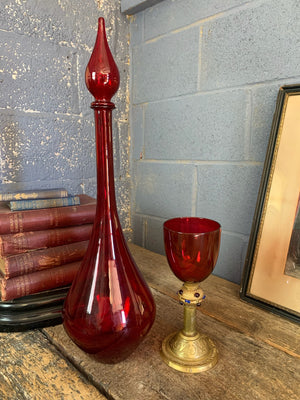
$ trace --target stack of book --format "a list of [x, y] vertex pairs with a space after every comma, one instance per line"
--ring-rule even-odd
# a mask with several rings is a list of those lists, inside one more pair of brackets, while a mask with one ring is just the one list
[[7, 301], [65, 286], [70, 285], [80, 265], [86, 250], [91, 233], [96, 210], [96, 200], [86, 195], [69, 196], [65, 189], [54, 189], [50, 190], [5, 194], [0, 194], [0, 279], [1, 301]]

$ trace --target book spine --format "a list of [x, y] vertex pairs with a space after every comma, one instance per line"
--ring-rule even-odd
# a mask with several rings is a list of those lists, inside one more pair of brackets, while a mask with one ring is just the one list
[[5, 278], [9, 279], [34, 272], [51, 268], [81, 260], [86, 252], [88, 245], [88, 241], [84, 241], [82, 242], [74, 243], [67, 245], [60, 246], [39, 250], [29, 252], [0, 259], [0, 270]]
[[44, 199], [51, 198], [68, 197], [68, 191], [62, 188], [55, 188], [57, 189], [39, 190], [31, 190], [9, 193], [0, 193], [0, 201], [8, 201], [17, 200], [34, 199], [42, 198]]
[[36, 272], [29, 274], [20, 276], [10, 279], [1, 278], [1, 300], [4, 301], [11, 300], [32, 294], [37, 293], [56, 288], [66, 286], [71, 284], [81, 264], [81, 260], [76, 262], [67, 264], [53, 268]]
[[19, 232], [43, 230], [61, 227], [72, 226], [90, 223], [94, 221], [96, 209], [96, 203], [90, 204], [68, 207], [64, 207], [45, 209], [10, 212], [5, 214], [0, 214], [0, 234], [15, 233]]
[[39, 209], [59, 207], [71, 206], [80, 204], [80, 200], [78, 196], [71, 196], [67, 197], [56, 198], [44, 199], [35, 199], [10, 201], [9, 206], [12, 212], [13, 211], [30, 210]]
[[81, 225], [64, 228], [51, 229], [39, 231], [21, 232], [21, 233], [1, 235], [0, 238], [0, 256], [5, 256], [14, 255], [27, 252], [27, 251], [63, 245], [75, 242], [85, 241], [89, 239], [91, 234], [93, 225], [91, 224], [84, 224], [86, 225]]

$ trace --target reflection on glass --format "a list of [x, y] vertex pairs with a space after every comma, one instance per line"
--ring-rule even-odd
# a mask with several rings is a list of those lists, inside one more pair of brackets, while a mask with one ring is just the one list
[[295, 219], [294, 225], [291, 237], [285, 268], [285, 274], [300, 279], [300, 215], [299, 210], [300, 200], [300, 196], [299, 194], [298, 202]]

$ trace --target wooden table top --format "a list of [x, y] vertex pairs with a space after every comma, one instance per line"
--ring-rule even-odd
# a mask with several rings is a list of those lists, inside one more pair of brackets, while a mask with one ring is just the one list
[[183, 325], [183, 308], [178, 304], [176, 292], [182, 284], [171, 272], [164, 257], [131, 244], [130, 248], [137, 263], [153, 292], [157, 307], [156, 320], [150, 332], [134, 353], [127, 359], [119, 364], [111, 365], [102, 364], [93, 360], [83, 352], [69, 339], [61, 325], [46, 328], [14, 333], [0, 333], [0, 399], [7, 400], [55, 399], [94, 400], [102, 399], [117, 400], [264, 400], [300, 400], [300, 326], [294, 323], [244, 302], [239, 299], [239, 286], [212, 275], [202, 283], [202, 287], [207, 297], [199, 309], [197, 316], [197, 327], [212, 338], [218, 347], [219, 361], [213, 369], [197, 374], [187, 374], [173, 370], [162, 362], [159, 352], [162, 340], [171, 332], [181, 329]]

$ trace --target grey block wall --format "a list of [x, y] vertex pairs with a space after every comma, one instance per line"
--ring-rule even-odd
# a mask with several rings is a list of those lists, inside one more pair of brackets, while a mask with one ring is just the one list
[[220, 222], [223, 230], [220, 255], [214, 273], [239, 284], [245, 257], [278, 90], [281, 85], [300, 83], [300, 4], [298, 0], [210, 0], [166, 0], [132, 16], [130, 21], [131, 81], [131, 169], [133, 185], [131, 210], [134, 242], [156, 252], [164, 253], [162, 230], [162, 224], [168, 218], [187, 215], [213, 218]]
[[129, 85], [129, 49], [128, 45], [129, 29], [127, 18], [120, 11], [120, 4], [118, 0], [102, 1], [98, 0], [57, 0], [45, 1], [25, 0], [21, 2], [16, 0], [1, 0], [0, 7], [0, 191], [4, 191], [52, 187], [64, 187], [72, 193], [85, 193], [96, 196], [96, 174], [94, 118], [90, 105], [93, 100], [85, 85], [84, 74], [96, 37], [98, 17], [104, 16], [109, 44], [120, 71], [121, 82], [119, 91], [113, 99], [117, 107], [113, 114], [114, 153], [116, 186], [120, 218], [125, 232], [130, 236], [130, 217], [129, 213], [130, 199], [128, 115], [129, 109], [128, 97]]

